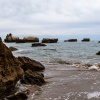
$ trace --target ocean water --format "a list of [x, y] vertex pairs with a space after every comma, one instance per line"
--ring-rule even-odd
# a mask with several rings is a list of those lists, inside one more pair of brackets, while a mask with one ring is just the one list
[[[43, 72], [45, 77], [46, 84], [40, 87], [36, 86], [28, 86], [18, 85], [18, 88], [23, 89], [29, 88], [30, 92], [28, 100], [100, 100], [100, 70], [96, 71], [91, 71], [80, 66], [89, 63], [93, 65], [100, 64], [100, 56], [96, 55], [97, 52], [100, 51], [100, 43], [97, 42], [99, 41], [83, 42], [79, 41], [77, 42], [66, 42], [50, 43], [46, 43], [47, 46], [43, 47], [31, 47], [32, 43], [5, 43], [8, 47], [12, 46], [17, 48], [18, 49], [17, 51], [13, 51], [13, 53], [16, 57], [19, 56], [26, 56], [36, 60], [40, 62], [45, 66], [45, 70]], [[79, 65], [78, 67], [75, 65]]]
[[18, 50], [13, 52], [14, 55], [17, 56], [26, 56], [39, 61], [46, 62], [52, 62], [54, 63], [58, 61], [58, 62], [61, 61], [68, 61], [66, 62], [71, 61], [82, 62], [89, 63], [87, 62], [92, 63], [99, 63], [100, 61], [100, 56], [96, 55], [97, 52], [100, 51], [100, 43], [97, 42], [99, 41], [84, 42], [78, 41], [80, 42], [66, 42], [50, 43], [46, 43], [47, 46], [41, 47], [31, 47], [31, 45], [32, 43], [6, 43], [6, 44], [8, 47], [11, 46], [18, 48]]

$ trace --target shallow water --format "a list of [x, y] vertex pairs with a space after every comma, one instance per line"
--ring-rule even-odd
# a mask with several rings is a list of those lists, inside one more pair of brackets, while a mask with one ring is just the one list
[[[29, 95], [29, 99], [27, 100], [100, 100], [100, 72], [96, 71], [82, 70], [78, 70], [81, 68], [77, 68], [70, 66], [62, 65], [53, 65], [55, 66], [48, 65], [44, 65], [48, 67], [45, 71], [44, 73], [45, 75], [45, 79], [47, 83], [41, 87], [39, 88], [41, 89], [35, 92], [34, 91], [32, 96], [32, 94]], [[59, 68], [57, 67], [59, 66]], [[62, 70], [63, 69], [65, 70]]]
[[[40, 87], [36, 86], [27, 86], [30, 90], [32, 92], [30, 92], [28, 100], [100, 100], [100, 71], [91, 71], [86, 68], [79, 66], [81, 67], [76, 67], [76, 65], [79, 65], [81, 65], [85, 63], [90, 63], [93, 65], [96, 63], [100, 63], [100, 56], [97, 56], [96, 54], [99, 50], [100, 52], [100, 45], [97, 41], [94, 41], [90, 42], [80, 42], [70, 43], [71, 42], [62, 43], [64, 42], [51, 44], [45, 44], [48, 46], [44, 47], [31, 47], [31, 43], [18, 44], [14, 43], [5, 43], [9, 46], [13, 46], [19, 49], [17, 50], [19, 51], [15, 51], [12, 53], [16, 56], [26, 56], [39, 61], [46, 67], [45, 71], [43, 72], [45, 76], [46, 84]], [[77, 64], [72, 64], [75, 62]]]
[[33, 43], [7, 43], [5, 44], [9, 46], [13, 46], [19, 49], [19, 50], [12, 53], [16, 56], [27, 56], [29, 57], [37, 60], [40, 61], [54, 62], [59, 60], [66, 61], [76, 61], [95, 63], [99, 63], [100, 57], [95, 54], [99, 51], [100, 51], [100, 43], [97, 42], [99, 41], [83, 42], [79, 41], [77, 42], [67, 42], [51, 43], [46, 43], [47, 46], [43, 47], [31, 47], [31, 44]]

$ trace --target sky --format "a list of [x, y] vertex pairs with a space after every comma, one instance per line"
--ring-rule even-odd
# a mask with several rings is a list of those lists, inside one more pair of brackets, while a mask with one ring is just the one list
[[80, 38], [88, 37], [94, 39], [98, 39], [99, 41], [100, 33], [100, 0], [0, 0], [0, 36], [5, 38], [6, 34], [11, 33], [15, 36], [23, 37], [24, 36], [29, 36], [48, 37], [57, 37], [62, 39], [75, 38], [82, 39]]

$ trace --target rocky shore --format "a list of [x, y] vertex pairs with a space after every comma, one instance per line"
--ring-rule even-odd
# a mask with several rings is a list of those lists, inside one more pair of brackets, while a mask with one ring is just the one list
[[31, 59], [27, 57], [17, 57], [13, 56], [13, 55], [11, 51], [13, 50], [11, 50], [3, 43], [1, 37], [0, 40], [0, 97], [2, 100], [6, 97], [9, 100], [25, 100], [28, 96], [26, 95], [28, 95], [27, 91], [22, 91], [20, 92], [16, 91], [15, 85], [19, 80], [21, 84], [30, 84], [35, 85], [33, 84], [40, 86], [45, 83], [44, 76], [41, 72], [42, 71], [46, 68], [39, 62]]

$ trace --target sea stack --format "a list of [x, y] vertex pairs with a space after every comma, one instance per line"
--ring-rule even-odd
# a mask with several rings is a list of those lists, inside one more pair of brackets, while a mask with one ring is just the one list
[[6, 38], [3, 40], [6, 42], [15, 42], [19, 40], [19, 37], [13, 36], [12, 35], [10, 32], [9, 34], [7, 34]]
[[89, 42], [90, 40], [90, 38], [83, 38], [82, 42]]
[[57, 43], [58, 42], [58, 38], [43, 38], [42, 43]]
[[67, 39], [69, 40], [64, 40], [64, 42], [77, 42], [77, 39]]

